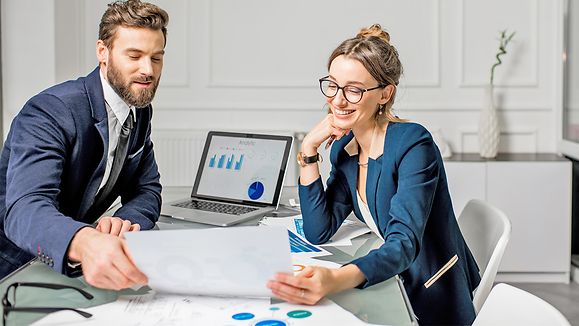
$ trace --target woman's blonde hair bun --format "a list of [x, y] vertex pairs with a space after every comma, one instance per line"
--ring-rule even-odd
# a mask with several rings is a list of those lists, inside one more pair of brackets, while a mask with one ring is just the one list
[[395, 99], [396, 91], [403, 69], [397, 50], [390, 42], [390, 35], [377, 23], [366, 28], [362, 28], [357, 35], [344, 41], [333, 51], [328, 60], [327, 69], [330, 70], [333, 62], [338, 56], [345, 56], [346, 58], [360, 62], [372, 77], [383, 87], [393, 86], [393, 91], [389, 101], [379, 107], [376, 113], [376, 118], [380, 121], [390, 121], [399, 122], [404, 121], [393, 114], [391, 110]]
[[373, 24], [373, 25], [361, 29], [359, 32], [356, 37], [361, 38], [377, 37], [389, 44], [390, 42], [390, 37], [389, 33], [383, 30], [380, 24]]

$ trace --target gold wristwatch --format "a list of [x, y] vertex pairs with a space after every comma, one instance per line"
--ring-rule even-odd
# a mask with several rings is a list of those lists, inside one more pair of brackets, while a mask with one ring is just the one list
[[308, 156], [302, 152], [298, 152], [297, 157], [297, 162], [301, 167], [305, 167], [306, 165], [318, 162], [322, 162], [322, 156], [318, 153], [312, 156]]

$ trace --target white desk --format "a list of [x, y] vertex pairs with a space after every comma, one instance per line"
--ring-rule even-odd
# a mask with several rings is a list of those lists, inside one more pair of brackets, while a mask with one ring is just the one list
[[[24, 266], [0, 282], [0, 295], [3, 295], [7, 287], [14, 282], [44, 282], [70, 285], [78, 287], [94, 295], [94, 299], [89, 301], [70, 290], [48, 290], [32, 288], [22, 288], [18, 290], [17, 306], [73, 307], [78, 308], [84, 308], [98, 305], [114, 301], [119, 295], [140, 294], [130, 289], [119, 292], [99, 289], [88, 285], [81, 279], [74, 279], [61, 275], [39, 262], [34, 261]], [[403, 325], [417, 325], [402, 284], [398, 278], [393, 278], [363, 290], [353, 289], [329, 297], [335, 302], [361, 319], [374, 324]], [[367, 235], [352, 240], [358, 248], [353, 256], [343, 251], [338, 247], [325, 247], [334, 255], [319, 259], [325, 259], [340, 263], [347, 263], [355, 257], [363, 255], [377, 245], [378, 237]], [[157, 226], [162, 229], [204, 228], [209, 226], [161, 217]], [[42, 317], [43, 315], [17, 312], [11, 312], [8, 321], [9, 325], [25, 325]], [[164, 188], [163, 193], [164, 200], [168, 201], [187, 196], [191, 188]], [[295, 191], [295, 187], [287, 190], [281, 200], [284, 205]], [[257, 224], [257, 219], [243, 224]]]

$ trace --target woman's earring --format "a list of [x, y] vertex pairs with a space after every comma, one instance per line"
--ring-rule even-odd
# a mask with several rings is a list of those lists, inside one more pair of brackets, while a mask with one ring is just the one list
[[384, 112], [385, 105], [379, 105], [378, 114], [378, 115], [382, 115]]

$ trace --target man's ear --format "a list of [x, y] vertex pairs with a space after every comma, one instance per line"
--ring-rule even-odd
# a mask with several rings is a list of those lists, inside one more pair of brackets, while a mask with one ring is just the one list
[[102, 64], [106, 65], [108, 61], [109, 54], [109, 50], [105, 44], [102, 40], [98, 40], [96, 43], [96, 55], [98, 60], [100, 64]]
[[382, 91], [382, 94], [379, 104], [383, 104], [381, 105], [388, 103], [392, 97], [395, 91], [395, 86], [391, 85], [387, 85]]

